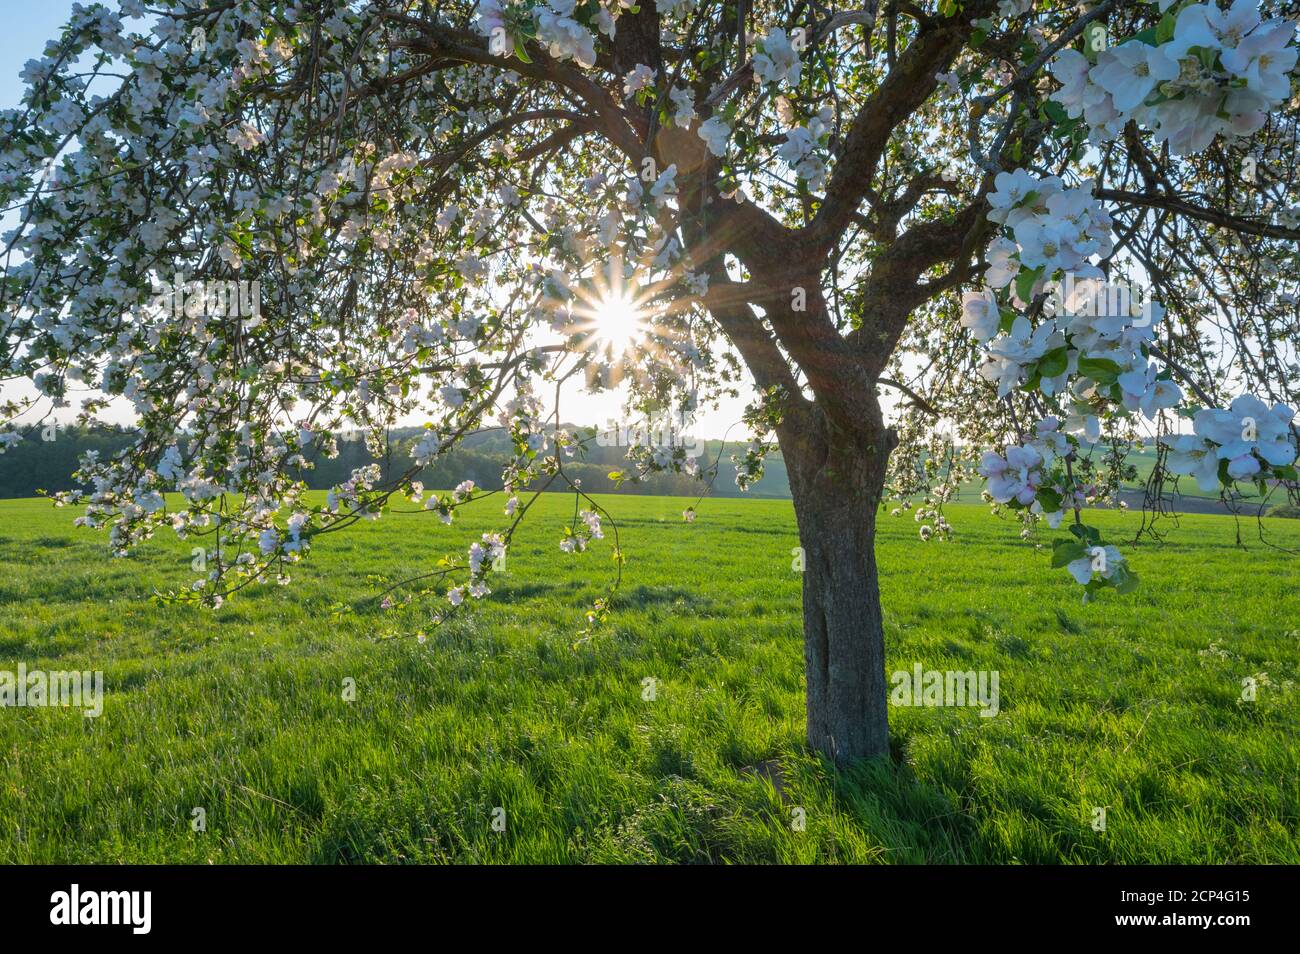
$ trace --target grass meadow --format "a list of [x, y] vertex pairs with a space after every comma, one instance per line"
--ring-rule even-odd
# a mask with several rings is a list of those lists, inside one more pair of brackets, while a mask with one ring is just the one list
[[[1002, 707], [994, 719], [960, 708], [892, 708], [893, 758], [838, 773], [804, 749], [799, 576], [790, 566], [797, 539], [789, 501], [705, 501], [694, 525], [682, 522], [682, 498], [607, 497], [629, 559], [610, 623], [583, 640], [584, 612], [615, 570], [606, 545], [575, 556], [558, 551], [560, 528], [573, 515], [572, 497], [549, 496], [522, 527], [491, 599], [441, 627], [430, 626], [430, 602], [381, 611], [371, 597], [387, 583], [422, 571], [498, 524], [500, 500], [484, 501], [449, 529], [430, 515], [396, 516], [321, 540], [290, 586], [248, 589], [215, 612], [155, 603], [152, 594], [190, 581], [190, 543], [160, 538], [124, 560], [109, 560], [103, 535], [71, 527], [75, 514], [40, 501], [0, 501], [0, 669], [104, 670], [105, 712], [95, 720], [62, 708], [0, 708], [0, 861], [97, 863], [454, 862], [1300, 863], [1300, 558], [1258, 542], [1251, 522], [1241, 550], [1230, 517], [1186, 517], [1167, 543], [1131, 545], [1136, 514], [1097, 515], [1109, 541], [1121, 543], [1143, 583], [1134, 594], [1081, 603], [1081, 588], [982, 506], [951, 507], [954, 541], [920, 543], [913, 519], [882, 517], [880, 547], [889, 669], [998, 670]], [[1272, 542], [1300, 549], [1300, 521], [1268, 520]], [[1259, 686], [1253, 703], [1241, 697], [1248, 676]], [[193, 831], [194, 808], [204, 808], [207, 830]], [[355, 699], [344, 701], [344, 680], [355, 680]]]

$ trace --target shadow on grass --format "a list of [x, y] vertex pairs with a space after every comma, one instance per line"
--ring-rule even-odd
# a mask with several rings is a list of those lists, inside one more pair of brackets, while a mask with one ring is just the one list
[[614, 600], [615, 607], [630, 607], [645, 609], [654, 606], [665, 606], [669, 605], [694, 612], [706, 611], [713, 605], [713, 601], [701, 596], [698, 592], [673, 586], [652, 586], [640, 585], [632, 589], [626, 589], [619, 591]]
[[42, 551], [76, 548], [88, 553], [94, 548], [101, 554], [105, 553], [102, 544], [96, 547], [94, 542], [66, 537], [47, 536], [28, 540], [24, 540], [6, 537], [0, 538], [0, 566], [7, 563], [29, 565], [37, 561]]
[[863, 760], [838, 771], [825, 762], [822, 768], [828, 772], [836, 804], [880, 840], [885, 852], [883, 860], [894, 863], [958, 864], [985, 861], [989, 852], [979, 844], [979, 829], [950, 789], [918, 781], [910, 767], [892, 757]]

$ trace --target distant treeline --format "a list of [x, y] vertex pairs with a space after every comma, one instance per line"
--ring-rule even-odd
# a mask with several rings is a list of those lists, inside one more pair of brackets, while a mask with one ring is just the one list
[[[0, 498], [18, 498], [79, 488], [71, 477], [82, 453], [96, 449], [103, 460], [127, 446], [133, 438], [129, 429], [110, 427], [31, 428], [22, 432], [24, 438], [0, 457]], [[492, 430], [470, 435], [455, 450], [424, 470], [418, 478], [429, 489], [447, 489], [468, 478], [487, 489], [501, 489], [501, 469], [511, 454], [510, 439], [504, 431]], [[565, 473], [580, 479], [582, 488], [587, 492], [690, 496], [700, 495], [707, 487], [702, 481], [684, 475], [656, 474], [643, 483], [615, 486], [608, 473], [625, 467], [625, 447], [603, 447], [590, 440], [585, 453], [565, 462]], [[423, 432], [418, 428], [400, 428], [389, 431], [387, 454], [377, 460], [370, 455], [363, 440], [338, 440], [339, 455], [331, 460], [319, 454], [307, 454], [315, 467], [301, 474], [312, 489], [327, 489], [348, 479], [353, 469], [378, 462], [386, 478], [401, 474], [411, 466], [410, 450]], [[712, 495], [740, 496], [730, 455], [744, 453], [744, 443], [708, 441], [700, 462], [703, 470], [718, 462], [718, 477], [712, 483]], [[776, 455], [768, 460], [764, 479], [752, 487], [745, 496], [788, 498], [790, 494], [784, 462]], [[594, 430], [569, 426], [569, 430], [590, 435]]]

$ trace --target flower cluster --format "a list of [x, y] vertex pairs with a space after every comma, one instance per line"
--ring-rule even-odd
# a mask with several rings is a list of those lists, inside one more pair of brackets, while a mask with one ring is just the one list
[[[1005, 397], [1018, 387], [1062, 406], [1064, 416], [1044, 415], [1018, 445], [1008, 446], [1003, 454], [987, 451], [977, 468], [986, 481], [989, 500], [1022, 512], [1029, 528], [1034, 518], [1044, 518], [1053, 529], [1060, 526], [1067, 510], [1078, 510], [1096, 490], [1075, 479], [1069, 466], [1082, 437], [1093, 443], [1100, 437], [1099, 415], [1141, 413], [1150, 419], [1182, 400], [1182, 390], [1150, 360], [1149, 350], [1162, 309], [1126, 285], [1111, 283], [1094, 262], [1112, 253], [1111, 217], [1087, 187], [1069, 187], [1057, 176], [1041, 176], [1020, 169], [998, 173], [989, 197], [989, 219], [1004, 230], [987, 249], [986, 289], [963, 296], [961, 323], [984, 348], [985, 360], [979, 371]], [[1127, 586], [1136, 578], [1125, 570], [1115, 570], [1078, 580], [1086, 586]], [[1075, 529], [1095, 534], [1076, 519]]]
[[[1085, 188], [1066, 188], [1056, 176], [1036, 177], [1022, 169], [998, 174], [988, 217], [1011, 233], [995, 239], [988, 249], [987, 289], [964, 295], [961, 323], [987, 350], [981, 375], [997, 385], [1000, 398], [1019, 386], [1050, 397], [1066, 396], [1079, 408], [1105, 401], [1151, 418], [1182, 400], [1182, 389], [1149, 360], [1148, 349], [1164, 310], [1126, 285], [1108, 282], [1090, 258], [1110, 255], [1110, 217]], [[1071, 414], [1066, 426], [1076, 432], [1085, 428], [1088, 412]], [[1013, 285], [1004, 308], [996, 292]], [[1038, 320], [1016, 313], [1017, 308], [1031, 310]], [[1029, 309], [1032, 302], [1041, 297], [1040, 307]]]
[[780, 84], [797, 85], [800, 78], [802, 67], [798, 51], [784, 29], [779, 27], [774, 29], [757, 43], [758, 52], [753, 56], [752, 63], [755, 82], [761, 84]]
[[1287, 18], [1261, 20], [1256, 0], [1237, 0], [1227, 10], [1210, 3], [1196, 3], [1167, 14], [1158, 27], [1116, 45], [1097, 50], [1087, 41], [1080, 50], [1064, 49], [1049, 67], [1062, 86], [1054, 96], [1070, 119], [1084, 118], [1094, 143], [1116, 138], [1130, 120], [1148, 128], [1177, 155], [1190, 155], [1204, 150], [1217, 136], [1246, 136], [1262, 127], [1270, 111], [1291, 98], [1290, 73], [1297, 63], [1297, 49], [1291, 43], [1297, 25]]
[[499, 566], [505, 555], [507, 543], [499, 533], [484, 533], [480, 542], [472, 543], [468, 552], [470, 577], [468, 583], [449, 589], [448, 598], [454, 607], [461, 604], [466, 593], [474, 599], [480, 599], [491, 593], [485, 580], [489, 572]]
[[571, 60], [586, 68], [591, 68], [596, 64], [595, 38], [592, 28], [613, 39], [620, 9], [597, 6], [594, 15], [585, 7], [579, 11], [576, 0], [546, 0], [533, 6], [515, 5], [499, 0], [483, 0], [478, 5], [475, 28], [489, 40], [489, 50], [497, 55], [523, 55], [521, 43], [526, 39], [533, 39], [546, 48], [549, 55], [559, 60]]
[[730, 125], [720, 117], [714, 115], [699, 126], [697, 132], [698, 136], [705, 142], [708, 149], [714, 156], [721, 157], [726, 154], [726, 146], [732, 132]]
[[1123, 556], [1117, 548], [1111, 545], [1089, 547], [1084, 549], [1084, 553], [1069, 561], [1066, 566], [1071, 575], [1081, 584], [1087, 586], [1095, 579], [1108, 583], [1127, 571]]
[[1022, 268], [1050, 277], [1059, 272], [1079, 272], [1092, 256], [1109, 256], [1112, 249], [1110, 216], [1088, 188], [1066, 186], [1058, 176], [1036, 176], [1023, 168], [998, 174], [988, 200], [990, 207], [989, 220], [1002, 226], [1014, 236], [1014, 241], [1006, 237], [998, 238], [990, 247], [986, 280], [993, 288], [1003, 288], [1016, 278]]
[[603, 539], [604, 534], [599, 513], [593, 510], [582, 510], [579, 515], [583, 526], [574, 526], [565, 528], [565, 532], [560, 544], [560, 548], [564, 553], [584, 552], [591, 540]]
[[744, 455], [731, 455], [731, 460], [736, 470], [735, 482], [741, 490], [746, 490], [762, 479], [765, 471], [765, 458], [773, 447], [756, 437], [747, 445]]
[[992, 451], [984, 453], [978, 472], [987, 480], [989, 492], [995, 502], [1004, 504], [1014, 500], [1024, 506], [1030, 505], [1035, 499], [1038, 487], [1042, 480], [1041, 468], [1043, 463], [1043, 456], [1032, 446], [1012, 446], [1007, 447], [1004, 456]]
[[1170, 451], [1167, 461], [1167, 468], [1175, 474], [1193, 476], [1202, 491], [1213, 491], [1239, 480], [1296, 479], [1295, 463], [1297, 452], [1292, 423], [1295, 413], [1291, 407], [1278, 403], [1270, 406], [1255, 396], [1247, 394], [1237, 397], [1227, 409], [1200, 409], [1193, 417], [1193, 433], [1179, 435], [1166, 441]]
[[795, 172], [799, 178], [805, 180], [813, 191], [821, 191], [827, 175], [827, 168], [824, 160], [817, 150], [824, 145], [829, 132], [832, 115], [831, 107], [822, 107], [817, 114], [810, 119], [806, 125], [793, 128], [786, 132], [784, 141], [777, 149], [778, 154]]

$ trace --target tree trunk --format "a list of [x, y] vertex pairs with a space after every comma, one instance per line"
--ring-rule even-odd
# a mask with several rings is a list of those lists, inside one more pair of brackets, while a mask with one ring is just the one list
[[884, 484], [886, 462], [895, 440], [894, 432], [880, 428], [865, 443], [859, 435], [826, 435], [823, 428], [805, 429], [792, 422], [781, 433], [804, 558], [802, 591], [807, 690], [807, 744], [842, 768], [857, 759], [887, 755], [889, 749], [883, 624], [874, 547], [875, 524]]

